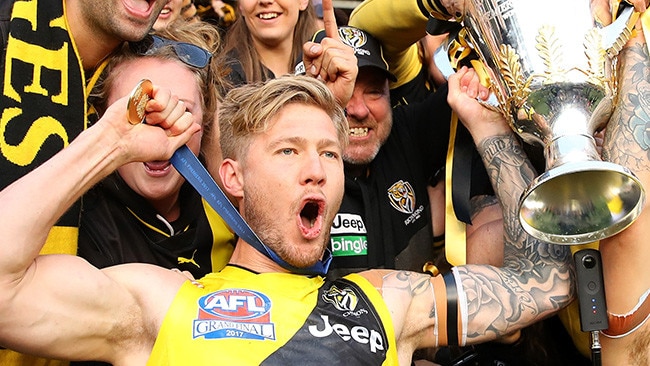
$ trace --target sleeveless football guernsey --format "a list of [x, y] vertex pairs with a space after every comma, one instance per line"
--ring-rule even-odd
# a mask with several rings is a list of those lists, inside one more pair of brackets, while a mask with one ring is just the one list
[[333, 281], [326, 281], [320, 277], [308, 277], [284, 273], [257, 274], [234, 266], [227, 266], [221, 273], [211, 274], [200, 280], [205, 288], [198, 288], [188, 282], [182, 286], [172, 304], [161, 327], [148, 364], [153, 365], [201, 365], [205, 364], [268, 365], [309, 365], [326, 363], [332, 365], [398, 365], [394, 330], [388, 310], [379, 292], [364, 278], [355, 274]]

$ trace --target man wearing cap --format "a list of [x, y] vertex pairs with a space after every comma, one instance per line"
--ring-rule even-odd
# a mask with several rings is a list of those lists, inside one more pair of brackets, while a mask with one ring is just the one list
[[[435, 260], [427, 186], [430, 176], [444, 165], [451, 112], [446, 100], [446, 87], [430, 95], [423, 102], [391, 108], [389, 86], [389, 81], [396, 81], [395, 76], [390, 72], [380, 44], [370, 34], [355, 27], [339, 27], [339, 38], [354, 49], [359, 69], [352, 97], [345, 107], [350, 131], [350, 145], [344, 150], [345, 176], [345, 193], [341, 207], [333, 222], [330, 248], [334, 257], [330, 275], [335, 276], [369, 268], [391, 268], [421, 271], [426, 263]], [[322, 31], [315, 35], [314, 40], [319, 43], [324, 35]], [[297, 72], [303, 71], [298, 64]]]

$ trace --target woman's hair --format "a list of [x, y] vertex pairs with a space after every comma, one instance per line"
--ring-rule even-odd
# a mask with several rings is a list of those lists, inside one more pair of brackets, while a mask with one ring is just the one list
[[[253, 43], [252, 37], [243, 16], [239, 16], [229, 28], [224, 39], [224, 46], [223, 55], [226, 59], [235, 53], [243, 69], [247, 83], [265, 81], [266, 77], [259, 55]], [[317, 29], [316, 16], [314, 8], [310, 1], [305, 10], [300, 11], [297, 23], [294, 29], [292, 51], [287, 66], [289, 70], [293, 70], [294, 64], [302, 52], [302, 45], [311, 39]]]
[[[125, 43], [114, 53], [92, 91], [90, 100], [100, 115], [106, 110], [110, 92], [115, 81], [120, 79], [120, 74], [116, 68], [123, 63], [145, 57], [161, 59], [182, 61], [171, 46], [164, 45], [147, 51], [145, 55], [135, 50], [132, 44]], [[223, 77], [224, 73], [214, 55], [206, 67], [200, 68], [186, 65], [192, 71], [202, 96], [203, 124], [204, 131], [203, 136], [210, 136], [209, 130], [213, 127], [218, 101], [221, 99], [219, 91], [224, 81]], [[173, 24], [155, 34], [174, 41], [189, 43], [200, 47], [208, 51], [213, 55], [217, 53], [221, 45], [221, 41], [218, 29], [212, 25], [204, 22], [174, 22]]]
[[[320, 81], [311, 77], [286, 75], [268, 81], [248, 84], [231, 90], [226, 96], [219, 109], [220, 144], [224, 158], [244, 159], [254, 135], [267, 131], [270, 127], [269, 122], [275, 116], [287, 105], [295, 103], [315, 106], [321, 109], [333, 120], [342, 148], [347, 145], [349, 132], [348, 125], [343, 109], [337, 102], [330, 90]], [[305, 115], [305, 128], [309, 128], [309, 117]]]

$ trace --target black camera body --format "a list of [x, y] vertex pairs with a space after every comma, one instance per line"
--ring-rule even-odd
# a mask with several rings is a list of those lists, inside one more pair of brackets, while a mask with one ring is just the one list
[[577, 278], [577, 290], [579, 305], [581, 325], [581, 330], [587, 332], [608, 329], [608, 322], [601, 256], [599, 251], [594, 249], [583, 249], [574, 254]]

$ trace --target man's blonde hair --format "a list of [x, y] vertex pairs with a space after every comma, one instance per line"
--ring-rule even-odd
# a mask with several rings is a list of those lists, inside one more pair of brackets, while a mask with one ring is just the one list
[[[248, 84], [231, 90], [219, 108], [218, 117], [221, 135], [220, 142], [224, 158], [239, 160], [244, 158], [254, 135], [265, 132], [270, 128], [269, 122], [281, 109], [290, 104], [296, 103], [316, 106], [324, 111], [332, 120], [335, 126], [339, 140], [343, 149], [347, 146], [349, 133], [347, 121], [343, 109], [337, 102], [330, 90], [320, 81], [310, 77], [302, 76], [291, 76], [287, 75], [261, 83]], [[310, 128], [309, 121], [309, 116], [305, 116], [305, 128]]]

